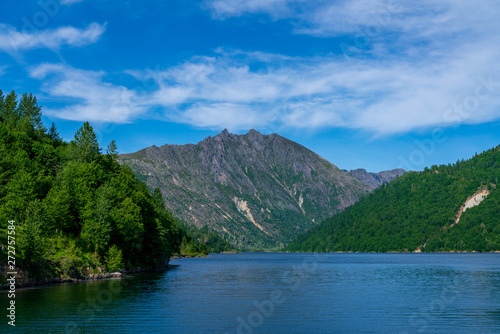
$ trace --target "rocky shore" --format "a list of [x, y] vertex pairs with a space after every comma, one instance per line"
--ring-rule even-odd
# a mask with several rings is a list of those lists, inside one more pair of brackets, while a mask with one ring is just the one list
[[[50, 277], [31, 281], [27, 279], [24, 271], [19, 271], [15, 278], [19, 280], [16, 284], [16, 290], [21, 289], [30, 288], [68, 283], [72, 283], [110, 279], [120, 279], [125, 276], [142, 273], [166, 271], [170, 269], [170, 266], [166, 265], [167, 266], [152, 268], [143, 268], [139, 267], [129, 270], [123, 269], [119, 271], [111, 273], [105, 273], [91, 274], [83, 277], [71, 278], [62, 278]], [[10, 283], [5, 284], [0, 284], [0, 290], [8, 290], [10, 287]]]

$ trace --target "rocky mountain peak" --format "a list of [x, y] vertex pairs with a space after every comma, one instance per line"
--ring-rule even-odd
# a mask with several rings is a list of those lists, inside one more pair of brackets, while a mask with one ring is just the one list
[[265, 136], [263, 134], [253, 129], [250, 129], [246, 136], [252, 139], [261, 139]]
[[121, 155], [121, 160], [132, 168], [151, 190], [158, 188], [162, 191], [166, 207], [176, 215], [189, 224], [201, 227], [206, 225], [224, 235], [233, 245], [246, 249], [265, 249], [280, 247], [293, 239], [297, 234], [313, 227], [322, 220], [356, 202], [358, 198], [369, 191], [369, 187], [342, 171], [315, 153], [300, 145], [278, 135], [265, 135], [253, 129], [243, 135], [230, 134], [226, 129], [214, 137], [208, 137], [195, 145], [166, 145], [156, 149], [147, 149], [133, 154]]
[[385, 183], [387, 183], [391, 181], [397, 177], [401, 176], [407, 172], [403, 169], [396, 169], [374, 173], [368, 172], [364, 169], [354, 169], [356, 170], [346, 171], [346, 172], [361, 182], [367, 185], [372, 189], [374, 189], [380, 186]]

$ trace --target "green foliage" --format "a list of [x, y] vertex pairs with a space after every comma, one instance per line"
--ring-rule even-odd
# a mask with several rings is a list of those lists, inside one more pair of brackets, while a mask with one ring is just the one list
[[430, 239], [425, 248], [426, 251], [445, 251], [452, 248], [458, 251], [472, 251], [487, 252], [500, 250], [500, 191], [494, 190], [490, 194], [479, 206], [466, 210], [461, 217], [459, 223], [448, 229], [444, 230], [433, 238]]
[[144, 236], [144, 226], [142, 222], [141, 211], [140, 207], [136, 204], [135, 204], [131, 198], [127, 198], [113, 210], [113, 216], [116, 226], [116, 231], [119, 235], [119, 239], [121, 240], [122, 247], [126, 249], [128, 253], [132, 254], [141, 250], [141, 248]]
[[167, 263], [171, 255], [178, 252], [179, 244], [178, 230], [173, 215], [165, 210], [161, 196], [152, 196], [145, 185], [140, 183], [129, 168], [118, 164], [116, 142], [112, 141], [105, 156], [101, 152], [92, 126], [87, 122], [76, 132], [74, 140], [68, 144], [62, 141], [54, 124], [47, 130], [41, 122], [41, 110], [34, 96], [25, 94], [19, 100], [14, 91], [6, 96], [0, 90], [0, 231], [4, 230], [8, 221], [14, 219], [19, 226], [20, 261], [31, 274], [43, 274], [64, 277], [76, 277], [97, 271], [105, 264], [112, 268], [120, 263], [128, 263], [132, 266], [151, 267]]
[[84, 211], [83, 218], [84, 216], [81, 238], [89, 249], [93, 249], [95, 253], [103, 254], [107, 247], [110, 241], [110, 235], [112, 231], [111, 200], [108, 186], [101, 186], [96, 192], [97, 196], [95, 200], [88, 201]]
[[[392, 182], [379, 188], [351, 207], [327, 220], [299, 237], [286, 248], [290, 251], [318, 251], [322, 252], [343, 251], [376, 252], [401, 251], [414, 251], [419, 248], [423, 251], [487, 251], [500, 250], [500, 207], [499, 203], [500, 191], [497, 187], [500, 176], [500, 146], [466, 161], [460, 161], [453, 165], [432, 166], [424, 171], [408, 173]], [[491, 194], [478, 206], [466, 211], [458, 224], [452, 226], [461, 207], [468, 198], [479, 190], [487, 188], [491, 190]]]
[[47, 274], [53, 277], [68, 278], [79, 278], [89, 274], [95, 274], [99, 272], [99, 268], [103, 266], [97, 255], [85, 251], [79, 244], [79, 240], [71, 235], [63, 235], [63, 233], [59, 233], [46, 239], [46, 243], [47, 247], [45, 253], [45, 257], [50, 266], [47, 270]]
[[235, 250], [229, 243], [229, 242], [219, 235], [217, 231], [209, 231], [207, 225], [200, 229], [190, 226], [182, 222], [178, 222], [180, 229], [179, 233], [180, 247], [180, 255], [195, 256], [202, 256], [207, 255], [210, 253], [235, 252]]
[[123, 267], [123, 261], [122, 250], [120, 249], [115, 245], [114, 245], [112, 246], [111, 246], [106, 254], [105, 258], [107, 269], [110, 272], [114, 272], [122, 269]]
[[116, 142], [115, 140], [112, 140], [108, 146], [106, 152], [107, 155], [111, 156], [115, 159], [117, 159], [118, 155], [118, 151], [117, 147]]
[[55, 125], [55, 123], [52, 123], [51, 127], [49, 129], [47, 134], [51, 140], [52, 139], [57, 145], [58, 142], [62, 142], [62, 140], [58, 131]]
[[24, 259], [24, 265], [29, 271], [31, 273], [36, 276], [40, 274], [43, 266], [44, 248], [44, 241], [42, 237], [42, 231], [41, 227], [45, 218], [45, 214], [41, 203], [39, 200], [35, 200], [28, 205], [25, 222], [18, 231], [18, 245]]
[[31, 124], [35, 130], [42, 130], [44, 129], [41, 117], [42, 115], [40, 106], [38, 106], [36, 97], [31, 94], [24, 93], [21, 98], [19, 104], [18, 109], [18, 114], [20, 118], [26, 118], [29, 124]]
[[17, 108], [17, 96], [14, 91], [13, 91], [4, 98], [2, 92], [2, 102], [0, 106], [0, 115], [1, 121], [8, 125], [12, 125], [19, 121], [20, 117], [19, 112]]
[[74, 140], [70, 142], [70, 153], [72, 158], [78, 161], [88, 162], [92, 162], [97, 160], [100, 156], [100, 149], [97, 140], [96, 135], [89, 123], [90, 122], [85, 122], [81, 128], [77, 131], [74, 137]]

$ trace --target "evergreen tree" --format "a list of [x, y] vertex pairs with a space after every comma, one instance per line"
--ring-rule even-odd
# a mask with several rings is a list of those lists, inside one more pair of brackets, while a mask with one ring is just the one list
[[56, 127], [54, 122], [53, 122], [47, 133], [50, 139], [56, 143], [57, 144], [59, 144], [62, 140], [58, 131]]
[[109, 245], [112, 229], [112, 219], [111, 214], [112, 204], [110, 198], [109, 190], [107, 186], [101, 186], [97, 192], [97, 197], [95, 201], [89, 201], [84, 209], [83, 220], [83, 225], [81, 235], [82, 240], [86, 243], [90, 250], [102, 255]]
[[111, 156], [112, 158], [116, 160], [118, 157], [118, 151], [117, 147], [116, 142], [115, 140], [112, 140], [108, 146], [106, 151], [107, 155]]
[[141, 209], [131, 198], [127, 197], [124, 201], [114, 208], [113, 213], [113, 220], [115, 221], [121, 247], [129, 257], [141, 251], [144, 235], [144, 226], [141, 215]]
[[31, 94], [24, 93], [21, 98], [18, 107], [17, 113], [21, 119], [26, 118], [31, 126], [36, 130], [44, 130], [44, 129], [41, 117], [42, 115], [41, 111], [41, 107], [38, 105], [36, 97]]
[[95, 161], [99, 158], [101, 149], [99, 147], [97, 140], [96, 135], [92, 127], [89, 122], [85, 122], [82, 126], [76, 133], [74, 137], [74, 140], [70, 142], [71, 154], [72, 158], [79, 161], [87, 162], [91, 162]]
[[109, 249], [105, 257], [106, 265], [109, 272], [114, 272], [123, 268], [123, 259], [122, 250], [120, 249], [115, 245], [114, 245], [109, 248]]
[[16, 109], [17, 107], [17, 96], [13, 90], [12, 92], [5, 97], [2, 102], [0, 110], [0, 119], [5, 122], [12, 127], [19, 121], [19, 116]]
[[[500, 208], [500, 191], [497, 186], [500, 175], [500, 146], [484, 152], [467, 161], [460, 160], [454, 165], [433, 166], [421, 172], [410, 172], [375, 191], [344, 211], [324, 221], [318, 226], [300, 236], [286, 248], [291, 251], [358, 251], [363, 252], [414, 251], [418, 249], [426, 252], [460, 250], [465, 251], [485, 251], [500, 250], [499, 226]], [[459, 210], [468, 198], [477, 192], [488, 189], [490, 193], [480, 205], [464, 212], [459, 222], [455, 223]]]
[[32, 94], [23, 94], [19, 101], [14, 91], [5, 96], [0, 92], [0, 229], [10, 220], [14, 219], [19, 226], [20, 257], [19, 261], [30, 274], [41, 273], [45, 267], [53, 277], [76, 277], [94, 273], [105, 264], [110, 268], [121, 268], [123, 262], [133, 266], [147, 267], [162, 264], [179, 251], [177, 225], [171, 213], [164, 209], [161, 194], [151, 195], [144, 183], [139, 183], [131, 169], [117, 162], [118, 150], [114, 140], [108, 145], [107, 155], [102, 155], [93, 128], [86, 121], [78, 131], [70, 145], [62, 141], [54, 124], [47, 130], [43, 127], [41, 110]]
[[44, 245], [42, 235], [42, 229], [41, 227], [45, 219], [45, 216], [42, 204], [38, 199], [30, 203], [26, 211], [26, 217], [20, 230], [19, 231], [19, 244], [24, 260], [24, 264], [29, 271], [36, 276], [39, 274], [44, 265]]

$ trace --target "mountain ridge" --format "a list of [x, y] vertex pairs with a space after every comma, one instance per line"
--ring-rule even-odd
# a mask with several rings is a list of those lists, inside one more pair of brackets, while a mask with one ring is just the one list
[[200, 227], [207, 225], [225, 236], [232, 244], [245, 249], [260, 249], [281, 248], [298, 234], [312, 228], [321, 220], [348, 207], [371, 190], [368, 186], [349, 175], [327, 160], [303, 146], [277, 134], [264, 135], [254, 129], [243, 135], [230, 134], [226, 129], [215, 136], [209, 136], [196, 144], [152, 146], [133, 153], [120, 155], [120, 161], [130, 166], [140, 180], [145, 181], [150, 189], [159, 188], [164, 196], [167, 208], [187, 223]]
[[397, 177], [401, 176], [407, 172], [406, 170], [400, 168], [378, 172], [379, 173], [368, 172], [364, 169], [360, 168], [354, 170], [346, 171], [350, 175], [369, 186], [372, 190], [377, 188], [384, 184], [392, 181]]
[[500, 250], [500, 192], [497, 188], [500, 177], [500, 145], [465, 161], [461, 160], [456, 163], [426, 168], [420, 172], [410, 172], [377, 189], [354, 205], [337, 215], [333, 216], [299, 237], [288, 246], [288, 251], [308, 251], [331, 252], [340, 251], [363, 252], [389, 252], [393, 251], [414, 252], [469, 251], [489, 252]]

